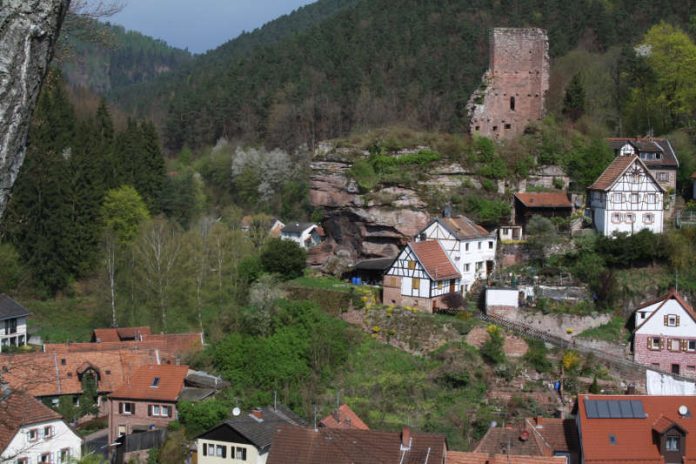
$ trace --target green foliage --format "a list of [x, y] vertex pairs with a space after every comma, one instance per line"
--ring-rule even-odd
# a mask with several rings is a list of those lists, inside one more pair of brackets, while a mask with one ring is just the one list
[[580, 75], [578, 72], [573, 78], [567, 88], [565, 94], [563, 108], [563, 114], [570, 118], [571, 120], [575, 121], [581, 117], [585, 111], [585, 93]]
[[645, 229], [633, 235], [622, 234], [618, 234], [613, 237], [600, 237], [597, 241], [596, 247], [597, 251], [604, 259], [608, 265], [618, 267], [628, 267], [652, 264], [657, 261], [665, 258], [665, 253], [664, 240], [663, 236], [655, 234]]
[[530, 253], [530, 257], [533, 261], [541, 263], [546, 259], [549, 248], [557, 244], [561, 240], [556, 230], [554, 223], [548, 218], [537, 215], [533, 215], [529, 220], [526, 227], [527, 240], [526, 245]]
[[147, 207], [139, 194], [134, 188], [129, 185], [123, 185], [121, 187], [107, 191], [101, 209], [101, 217], [106, 230], [112, 231], [121, 243], [131, 243], [135, 238], [138, 232], [140, 225], [149, 218], [149, 213]]
[[22, 280], [25, 273], [19, 254], [13, 246], [8, 243], [0, 243], [0, 292], [5, 293], [10, 293], [15, 290]]
[[503, 349], [504, 337], [499, 328], [495, 326], [489, 326], [487, 330], [488, 338], [480, 348], [479, 350], [483, 360], [490, 364], [495, 365], [503, 364], [506, 358]]
[[477, 167], [477, 173], [481, 176], [496, 179], [504, 178], [508, 173], [507, 167], [504, 161], [497, 151], [495, 144], [492, 140], [485, 137], [475, 137], [471, 148], [470, 161], [476, 163]]
[[526, 362], [539, 373], [545, 373], [551, 371], [551, 363], [548, 359], [548, 351], [543, 341], [532, 339], [527, 339], [528, 350], [523, 359]]
[[361, 189], [365, 191], [368, 191], [374, 188], [379, 182], [379, 177], [375, 171], [372, 164], [367, 160], [357, 160], [351, 167], [349, 172], [351, 176], [358, 184]]
[[284, 280], [288, 280], [302, 276], [306, 265], [306, 251], [299, 246], [296, 242], [290, 240], [272, 239], [265, 244], [260, 256], [261, 265], [266, 272], [277, 274]]
[[195, 437], [208, 430], [218, 424], [229, 415], [231, 406], [227, 402], [214, 398], [198, 402], [182, 401], [177, 406], [180, 421], [186, 428], [186, 432], [189, 437]]
[[597, 327], [585, 330], [578, 335], [582, 338], [600, 340], [615, 343], [619, 343], [626, 338], [624, 328], [626, 321], [621, 317], [615, 316], [607, 323]]
[[492, 226], [499, 225], [510, 213], [510, 207], [509, 202], [493, 199], [488, 199], [477, 196], [470, 196], [466, 199], [465, 208], [465, 212], [469, 214], [476, 222], [486, 226]]

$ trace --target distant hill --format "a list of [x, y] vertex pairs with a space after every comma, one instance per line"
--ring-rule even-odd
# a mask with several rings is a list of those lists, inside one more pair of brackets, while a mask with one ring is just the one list
[[71, 29], [74, 22], [70, 23], [61, 37], [60, 67], [68, 82], [73, 85], [85, 87], [104, 96], [136, 84], [149, 81], [161, 75], [175, 70], [192, 61], [192, 56], [188, 51], [169, 46], [164, 41], [152, 38], [135, 31], [128, 31], [121, 26], [104, 23], [80, 17], [79, 24]]
[[[168, 109], [163, 131], [169, 150], [214, 143], [220, 136], [266, 142], [270, 146], [291, 147], [343, 135], [353, 130], [398, 123], [428, 130], [463, 132], [466, 122], [465, 105], [488, 63], [488, 31], [495, 26], [536, 26], [548, 30], [552, 55], [559, 58], [580, 44], [587, 50], [603, 51], [614, 45], [632, 46], [650, 26], [664, 19], [684, 26], [696, 4], [694, 0], [675, 2], [668, 0], [580, 0], [571, 2], [563, 0], [365, 0], [349, 2], [322, 0], [196, 59], [184, 70], [115, 95], [116, 100], [147, 115], [155, 108]], [[322, 7], [324, 14], [307, 15]]]

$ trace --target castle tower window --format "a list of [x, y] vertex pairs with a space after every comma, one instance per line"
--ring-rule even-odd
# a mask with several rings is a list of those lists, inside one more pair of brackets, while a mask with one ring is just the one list
[[507, 129], [511, 129], [511, 124], [508, 123], [504, 125], [504, 128]]
[[511, 111], [515, 111], [515, 97], [513, 96], [511, 97], [510, 98], [510, 109]]

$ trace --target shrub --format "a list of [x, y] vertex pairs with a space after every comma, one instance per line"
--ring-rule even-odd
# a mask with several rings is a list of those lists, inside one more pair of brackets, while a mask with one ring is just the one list
[[494, 365], [505, 363], [505, 354], [503, 350], [504, 338], [500, 330], [497, 326], [491, 325], [486, 329], [489, 336], [479, 350], [482, 357], [487, 363]]
[[299, 246], [296, 242], [290, 240], [272, 239], [267, 242], [262, 251], [260, 257], [262, 267], [266, 272], [278, 274], [282, 280], [290, 280], [302, 276], [306, 265], [306, 251]]
[[551, 364], [547, 357], [548, 351], [545, 346], [544, 342], [530, 338], [527, 342], [529, 348], [523, 359], [533, 368], [540, 373], [550, 372], [551, 368]]
[[366, 160], [359, 160], [352, 165], [350, 169], [350, 174], [355, 180], [360, 188], [367, 191], [375, 187], [379, 182], [379, 178], [370, 162]]

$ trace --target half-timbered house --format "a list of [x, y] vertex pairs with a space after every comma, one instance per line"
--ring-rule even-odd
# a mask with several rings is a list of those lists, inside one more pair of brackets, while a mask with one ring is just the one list
[[662, 233], [663, 229], [664, 196], [665, 190], [655, 178], [641, 159], [634, 155], [617, 156], [613, 161], [593, 184], [588, 189], [588, 203], [595, 229], [600, 233], [608, 237], [616, 233], [625, 233], [632, 234], [644, 229], [657, 233]]
[[461, 286], [461, 275], [439, 241], [429, 240], [409, 243], [402, 251], [384, 276], [384, 287], [383, 299], [384, 303], [415, 307], [430, 312], [439, 309], [448, 307], [447, 295], [459, 293]]
[[678, 158], [669, 140], [656, 138], [610, 138], [608, 141], [616, 156], [636, 155], [643, 161], [657, 181], [660, 183], [665, 190], [674, 192], [676, 188], [677, 173], [679, 166]]
[[494, 269], [497, 243], [496, 231], [490, 232], [466, 217], [461, 215], [453, 217], [447, 216], [435, 219], [416, 236], [416, 241], [435, 240], [440, 243], [457, 270], [462, 276], [461, 286], [458, 290], [463, 294], [467, 293], [475, 281], [479, 279], [486, 279]]

